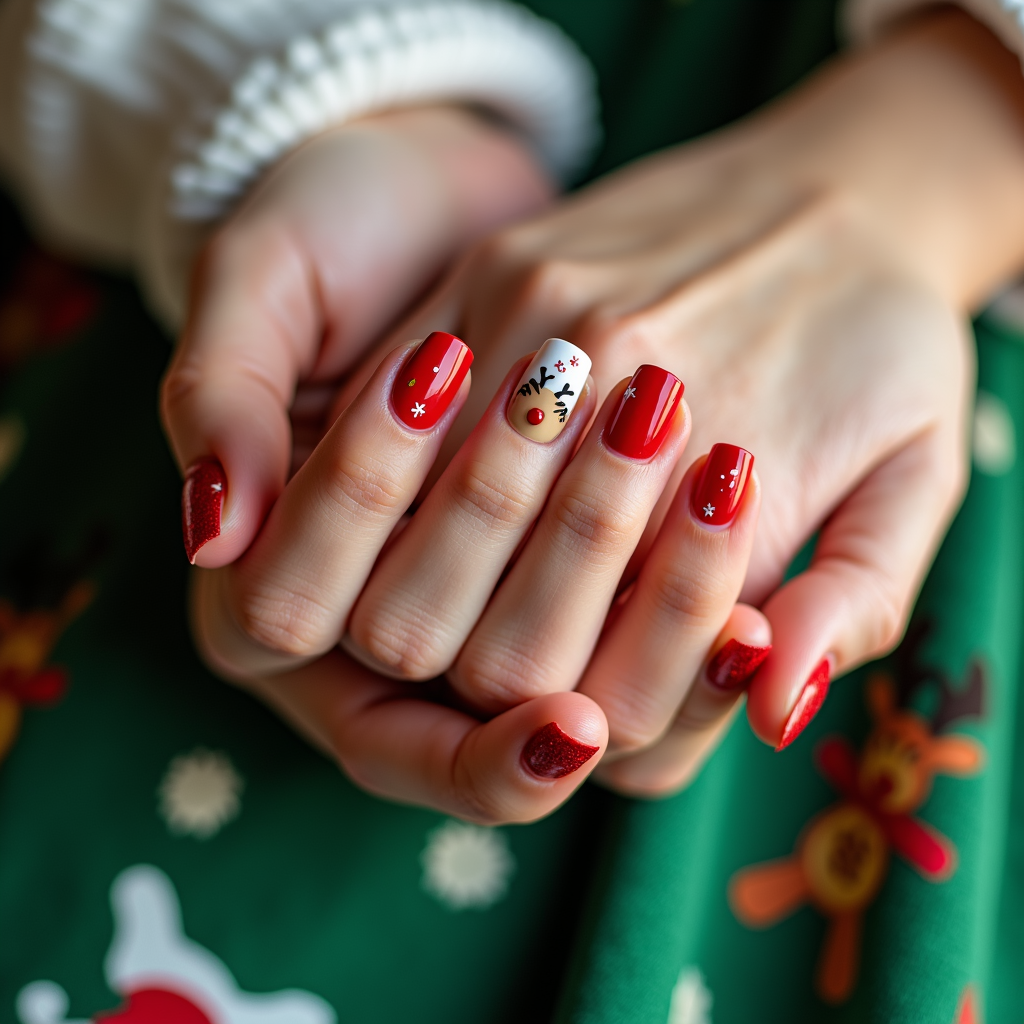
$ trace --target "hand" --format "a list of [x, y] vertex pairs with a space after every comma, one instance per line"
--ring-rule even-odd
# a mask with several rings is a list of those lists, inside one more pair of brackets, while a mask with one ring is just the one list
[[[764, 605], [776, 646], [750, 689], [748, 713], [757, 735], [778, 748], [791, 742], [821, 704], [831, 675], [889, 650], [899, 638], [923, 575], [961, 496], [965, 479], [966, 414], [974, 374], [962, 309], [1024, 262], [1024, 155], [1020, 141], [1021, 87], [1012, 60], [986, 32], [962, 15], [944, 14], [919, 21], [891, 43], [838, 63], [787, 103], [721, 135], [646, 160], [579, 193], [550, 214], [500, 233], [471, 252], [429, 300], [400, 328], [402, 337], [438, 324], [463, 333], [475, 350], [478, 389], [461, 416], [463, 425], [475, 422], [502, 369], [540, 334], [565, 334], [592, 355], [600, 393], [639, 361], [659, 362], [684, 377], [695, 412], [695, 451], [725, 439], [757, 452], [765, 491], [760, 530], [741, 600]], [[661, 792], [680, 784], [692, 770], [698, 744], [690, 715], [687, 763], [655, 758], [647, 748], [660, 737], [607, 707], [612, 751], [636, 756], [601, 769], [610, 782], [629, 792]], [[810, 534], [821, 529], [812, 567], [780, 588], [783, 571]], [[626, 574], [627, 581], [638, 572], [665, 513], [666, 497]], [[596, 668], [583, 678], [580, 693], [599, 694], [605, 682]], [[457, 425], [448, 443], [457, 446], [466, 429]]]
[[[713, 645], [768, 642], [764, 617], [733, 605], [745, 572], [756, 523], [758, 488], [748, 453], [721, 449], [685, 479], [641, 575], [590, 658], [623, 569], [686, 442], [689, 424], [677, 379], [655, 367], [643, 367], [615, 389], [571, 462], [594, 406], [592, 389], [579, 389], [579, 402], [559, 430], [550, 432], [526, 413], [546, 399], [521, 381], [551, 382], [544, 353], [514, 367], [471, 437], [387, 552], [379, 553], [409, 504], [467, 390], [463, 379], [448, 390], [450, 404], [432, 424], [404, 414], [410, 386], [434, 364], [447, 365], [434, 338], [407, 359], [404, 350], [391, 353], [281, 494], [257, 540], [241, 560], [218, 570], [199, 570], [193, 593], [197, 638], [208, 663], [260, 694], [343, 765], [352, 778], [373, 792], [490, 823], [529, 820], [555, 809], [596, 765], [608, 739], [605, 716], [592, 698], [573, 691], [588, 660], [599, 669], [606, 706], [632, 707], [651, 735], [669, 732], [685, 691]], [[353, 626], [347, 645], [366, 658], [354, 637], [370, 636], [375, 654], [403, 654], [393, 667], [424, 676], [455, 661], [460, 696], [493, 715], [486, 723], [454, 707], [442, 688], [394, 682], [331, 650], [346, 620]], [[702, 683], [685, 702], [684, 715], [701, 709], [706, 725], [726, 719], [737, 694]], [[480, 679], [501, 680], [502, 694], [486, 694]], [[643, 669], [643, 687], [633, 693], [630, 670]], [[556, 394], [585, 380], [585, 364]], [[518, 549], [520, 556], [499, 585], [507, 563]], [[710, 519], [702, 503], [721, 506]]]
[[176, 459], [183, 472], [201, 459], [219, 461], [227, 491], [222, 513], [187, 552], [199, 566], [228, 565], [249, 547], [294, 467], [302, 462], [320, 436], [324, 407], [334, 395], [333, 380], [364, 356], [365, 350], [460, 249], [483, 232], [546, 204], [552, 187], [524, 146], [511, 135], [462, 109], [438, 107], [391, 113], [346, 125], [308, 141], [274, 168], [212, 239], [198, 261], [187, 325], [163, 383], [161, 412]]

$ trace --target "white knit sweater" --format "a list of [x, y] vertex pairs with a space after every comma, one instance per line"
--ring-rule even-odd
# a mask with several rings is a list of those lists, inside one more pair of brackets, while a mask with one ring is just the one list
[[[155, 306], [171, 324], [181, 321], [188, 268], [203, 237], [269, 163], [322, 127], [382, 108], [431, 99], [470, 100], [495, 110], [519, 127], [554, 173], [566, 178], [585, 163], [599, 134], [593, 72], [573, 43], [556, 26], [505, 0], [4, 0], [0, 5], [0, 168], [40, 233], [64, 249], [113, 265], [136, 267]], [[960, 0], [963, 5], [995, 29], [1011, 48], [1024, 56], [1024, 0]], [[854, 40], [870, 39], [886, 21], [930, 0], [848, 0], [844, 21]]]

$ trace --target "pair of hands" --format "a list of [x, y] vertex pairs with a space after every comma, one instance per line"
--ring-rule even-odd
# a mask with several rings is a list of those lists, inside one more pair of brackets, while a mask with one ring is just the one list
[[[164, 384], [164, 419], [181, 467], [216, 456], [228, 479], [222, 530], [198, 554], [193, 610], [200, 650], [218, 672], [252, 687], [373, 791], [489, 822], [535, 819], [561, 803], [599, 759], [560, 779], [543, 781], [525, 770], [519, 755], [530, 736], [551, 721], [583, 745], [610, 749], [597, 770], [607, 783], [627, 793], [667, 793], [691, 777], [736, 703], [699, 682], [707, 655], [731, 636], [775, 647], [749, 689], [748, 712], [755, 733], [776, 746], [808, 680], [826, 657], [838, 672], [887, 650], [900, 635], [917, 588], [962, 491], [971, 360], [956, 290], [887, 230], [866, 189], [846, 188], [807, 140], [858, 82], [856, 61], [781, 108], [713, 138], [646, 159], [549, 208], [550, 186], [516, 139], [458, 109], [423, 109], [373, 118], [317, 138], [282, 162], [215, 238], [200, 263], [190, 321]], [[552, 446], [515, 441], [503, 413], [524, 356], [550, 334], [567, 336], [594, 358], [593, 391]], [[476, 355], [473, 386], [429, 435], [414, 437], [391, 418], [386, 394], [407, 350], [396, 346], [438, 328], [467, 337]], [[602, 428], [639, 363], [657, 363], [684, 379], [695, 416], [685, 457], [686, 416], [651, 463], [613, 465]], [[755, 544], [756, 484], [725, 540], [697, 526], [687, 507], [701, 454], [721, 440], [755, 451], [765, 495]], [[866, 61], [872, 74], [911, 75], [906, 105], [939, 103], [956, 63], [940, 20]], [[815, 529], [822, 531], [810, 569], [780, 587], [785, 567]], [[388, 324], [458, 256], [456, 264], [397, 327]], [[489, 593], [543, 506], [543, 515], [491, 602]], [[388, 537], [419, 490], [426, 497], [389, 550]], [[570, 455], [600, 397], [609, 397], [575, 458]], [[415, 681], [450, 668], [453, 693]], [[601, 635], [604, 614], [617, 593], [622, 606]]]

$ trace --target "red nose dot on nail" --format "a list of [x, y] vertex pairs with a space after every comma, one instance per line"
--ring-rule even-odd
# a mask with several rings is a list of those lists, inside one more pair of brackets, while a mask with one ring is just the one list
[[537, 426], [544, 420], [544, 412], [539, 408], [531, 408], [528, 412], [526, 417], [529, 424]]

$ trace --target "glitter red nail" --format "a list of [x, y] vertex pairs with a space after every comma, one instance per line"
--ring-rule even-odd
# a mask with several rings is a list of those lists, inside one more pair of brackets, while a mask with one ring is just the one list
[[542, 779], [553, 780], [562, 778], [576, 771], [597, 753], [601, 747], [585, 744], [569, 736], [552, 721], [541, 728], [529, 739], [523, 749], [521, 757], [524, 765], [532, 774]]
[[458, 393], [473, 361], [473, 353], [462, 340], [446, 332], [436, 331], [428, 336], [408, 358], [394, 382], [391, 399], [394, 413], [403, 424], [415, 430], [428, 430], [436, 424]]
[[820, 709], [828, 693], [831, 676], [831, 661], [826, 656], [815, 668], [805, 683], [784, 727], [781, 739], [775, 751], [781, 751], [790, 745], [804, 730]]
[[752, 453], [735, 445], [719, 443], [713, 446], [694, 486], [691, 497], [691, 514], [701, 523], [708, 526], [723, 527], [731, 524], [738, 512], [754, 461]]
[[182, 525], [185, 548], [189, 561], [194, 564], [196, 555], [201, 547], [220, 534], [223, 502], [226, 495], [226, 477], [220, 462], [213, 458], [203, 458], [192, 464], [186, 472], [182, 495]]
[[771, 645], [757, 646], [744, 644], [731, 638], [714, 656], [707, 666], [706, 677], [712, 685], [725, 690], [732, 690], [744, 687], [767, 657], [772, 649]]

